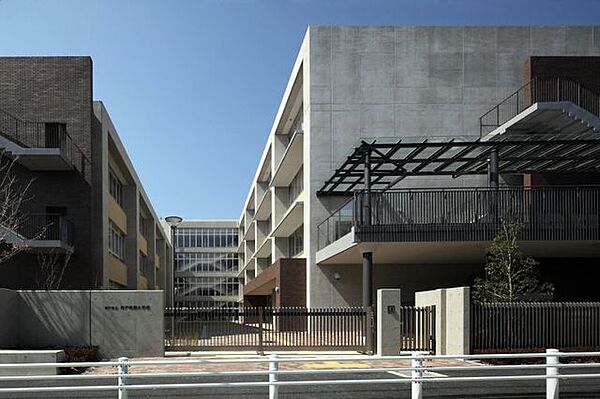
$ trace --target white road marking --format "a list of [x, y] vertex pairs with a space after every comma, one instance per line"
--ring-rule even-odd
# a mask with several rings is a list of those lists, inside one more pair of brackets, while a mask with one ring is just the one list
[[[386, 373], [388, 373], [404, 378], [411, 378], [412, 376], [410, 371], [402, 371], [404, 372], [398, 371], [389, 371]], [[448, 377], [448, 376], [444, 374], [431, 371], [425, 371], [424, 370], [423, 375], [425, 378], [430, 377]]]

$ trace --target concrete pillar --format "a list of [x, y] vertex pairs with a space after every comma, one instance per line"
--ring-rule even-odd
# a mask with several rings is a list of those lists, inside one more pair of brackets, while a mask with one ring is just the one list
[[376, 320], [377, 326], [376, 330], [377, 336], [377, 348], [376, 353], [381, 356], [398, 355], [400, 351], [400, 342], [401, 322], [400, 318], [401, 294], [401, 289], [377, 289], [377, 301]]
[[436, 354], [441, 355], [461, 355], [470, 353], [470, 287], [455, 287], [457, 288], [440, 289], [415, 293], [415, 304], [417, 307], [436, 305]]
[[373, 252], [370, 250], [365, 250], [362, 254], [363, 261], [362, 274], [362, 300], [363, 308], [367, 308], [372, 306], [373, 273], [372, 274], [373, 264]]
[[127, 233], [125, 241], [125, 263], [127, 266], [127, 288], [137, 290], [138, 286], [139, 267], [138, 228], [140, 222], [139, 209], [139, 193], [136, 185], [128, 185], [124, 187], [124, 205], [123, 209], [127, 217]]
[[488, 179], [489, 187], [494, 188], [498, 188], [499, 184], [499, 175], [498, 177], [499, 169], [499, 164], [498, 153], [496, 149], [493, 149], [490, 154], [488, 166]]

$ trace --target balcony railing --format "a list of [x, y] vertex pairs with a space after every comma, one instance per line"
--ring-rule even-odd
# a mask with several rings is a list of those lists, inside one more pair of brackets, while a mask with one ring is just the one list
[[24, 121], [4, 111], [0, 110], [0, 135], [4, 136], [22, 147], [31, 148], [55, 148], [59, 149], [62, 156], [71, 163], [74, 168], [89, 181], [91, 174], [91, 163], [77, 144], [74, 143], [71, 137], [66, 130], [66, 125], [62, 123], [55, 123]]
[[73, 237], [73, 224], [62, 216], [58, 214], [29, 214], [23, 217], [17, 232], [20, 236], [27, 240], [40, 241], [59, 241], [68, 246], [72, 246], [74, 242]]
[[489, 241], [497, 234], [501, 219], [521, 222], [523, 226], [520, 239], [525, 240], [600, 240], [600, 186], [556, 187], [527, 188], [517, 187], [454, 189], [412, 189], [370, 193], [370, 213], [366, 192], [356, 192], [353, 198], [319, 225], [319, 248], [323, 248], [354, 229], [357, 240], [364, 241], [423, 242], [428, 241]]
[[505, 99], [485, 114], [480, 117], [480, 136], [484, 136], [511, 119], [535, 103], [540, 102], [558, 102], [560, 101], [571, 102], [591, 113], [600, 117], [600, 95], [588, 89], [577, 82], [566, 78], [534, 78]]

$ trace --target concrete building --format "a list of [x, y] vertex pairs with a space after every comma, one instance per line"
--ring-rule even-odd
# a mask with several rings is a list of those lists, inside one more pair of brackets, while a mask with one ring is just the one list
[[[376, 288], [402, 288], [402, 301], [413, 303], [415, 291], [466, 285], [482, 272], [487, 248], [497, 228], [496, 222], [485, 224], [480, 236], [462, 236], [455, 232], [482, 222], [476, 211], [462, 224], [453, 222], [460, 209], [469, 210], [467, 197], [460, 197], [462, 189], [481, 206], [479, 192], [489, 187], [514, 188], [522, 197], [544, 185], [591, 184], [599, 182], [593, 151], [584, 153], [588, 164], [555, 166], [543, 166], [533, 153], [567, 157], [572, 153], [541, 143], [539, 148], [527, 147], [523, 139], [511, 150], [504, 147], [495, 152], [477, 149], [486, 144], [467, 144], [469, 149], [439, 143], [490, 141], [495, 134], [527, 134], [542, 133], [579, 135], [597, 133], [599, 114], [592, 111], [599, 91], [600, 26], [511, 27], [391, 26], [378, 27], [310, 26], [304, 38], [240, 216], [241, 272], [245, 280], [244, 299], [251, 303], [304, 304], [309, 307], [358, 305], [371, 302]], [[596, 299], [597, 293], [589, 284], [590, 266], [598, 261], [599, 236], [577, 236], [575, 227], [559, 237], [541, 235], [540, 231], [559, 231], [558, 222], [548, 213], [522, 248], [542, 261], [543, 277], [555, 283], [559, 299]], [[558, 97], [531, 101], [543, 90], [530, 82], [537, 79], [560, 79], [550, 82], [563, 94], [573, 89], [561, 89], [567, 80], [590, 98], [588, 108], [576, 99]], [[368, 179], [374, 188], [397, 189], [404, 202], [394, 204], [382, 197], [358, 197]], [[387, 210], [391, 220], [376, 234], [358, 223], [367, 212], [369, 226]], [[460, 199], [452, 212], [434, 207], [449, 197]], [[463, 170], [455, 161], [472, 150], [478, 155], [463, 161]], [[287, 295], [289, 285], [304, 287], [303, 294]], [[423, 235], [427, 227], [436, 233], [452, 231], [454, 235]], [[412, 204], [427, 216], [421, 219], [408, 207]], [[421, 162], [409, 170], [403, 167], [414, 158]], [[403, 236], [382, 235], [386, 227]], [[289, 258], [304, 267], [286, 267]], [[488, 178], [488, 168], [492, 170], [501, 179]], [[493, 109], [495, 122], [485, 125]], [[375, 160], [366, 166], [366, 153]], [[407, 144], [406, 150], [394, 145], [400, 142]], [[522, 124], [511, 129], [507, 122]], [[516, 106], [509, 110], [517, 92]], [[553, 103], [545, 110], [541, 104]], [[596, 220], [595, 210], [588, 216]]]
[[238, 276], [238, 223], [234, 220], [185, 220], [173, 227], [173, 245], [175, 253], [174, 282], [174, 302], [177, 306], [186, 307], [236, 307], [240, 300], [240, 282]]
[[91, 57], [1, 57], [0, 63], [0, 145], [8, 158], [17, 160], [14, 171], [21, 185], [32, 181], [21, 209], [22, 221], [16, 230], [4, 234], [3, 240], [26, 249], [2, 265], [1, 287], [21, 289], [49, 288], [43, 284], [49, 278], [41, 265], [58, 256], [68, 262], [60, 283], [52, 288], [71, 289], [161, 289], [172, 286], [168, 279], [172, 256], [170, 243], [148, 198], [104, 105], [99, 101], [93, 101]]

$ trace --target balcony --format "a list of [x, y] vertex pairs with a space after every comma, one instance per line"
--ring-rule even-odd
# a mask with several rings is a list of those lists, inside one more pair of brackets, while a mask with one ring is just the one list
[[65, 123], [23, 121], [5, 112], [0, 109], [0, 147], [17, 157], [19, 163], [31, 170], [38, 171], [48, 171], [77, 170], [89, 182], [91, 178], [91, 163], [77, 144], [75, 144], [67, 132]]
[[[360, 243], [377, 243], [381, 248], [390, 247], [389, 262], [395, 262], [401, 254], [405, 261], [419, 262], [434, 258], [440, 261], [456, 260], [469, 261], [478, 259], [485, 255], [489, 242], [497, 235], [501, 219], [522, 222], [523, 228], [520, 238], [523, 247], [543, 256], [586, 256], [600, 240], [600, 186], [582, 186], [578, 187], [556, 186], [552, 187], [515, 187], [456, 189], [414, 189], [367, 193], [359, 191], [345, 204], [318, 226], [319, 242], [318, 262], [332, 261], [341, 262], [344, 258], [341, 254], [359, 250]], [[549, 241], [557, 244], [548, 245]]]
[[57, 214], [31, 214], [24, 217], [16, 231], [11, 230], [7, 230], [2, 234], [7, 243], [26, 249], [34, 251], [41, 251], [55, 249], [66, 251], [73, 250], [74, 241], [73, 238], [73, 226], [71, 222], [67, 220], [62, 216]]

